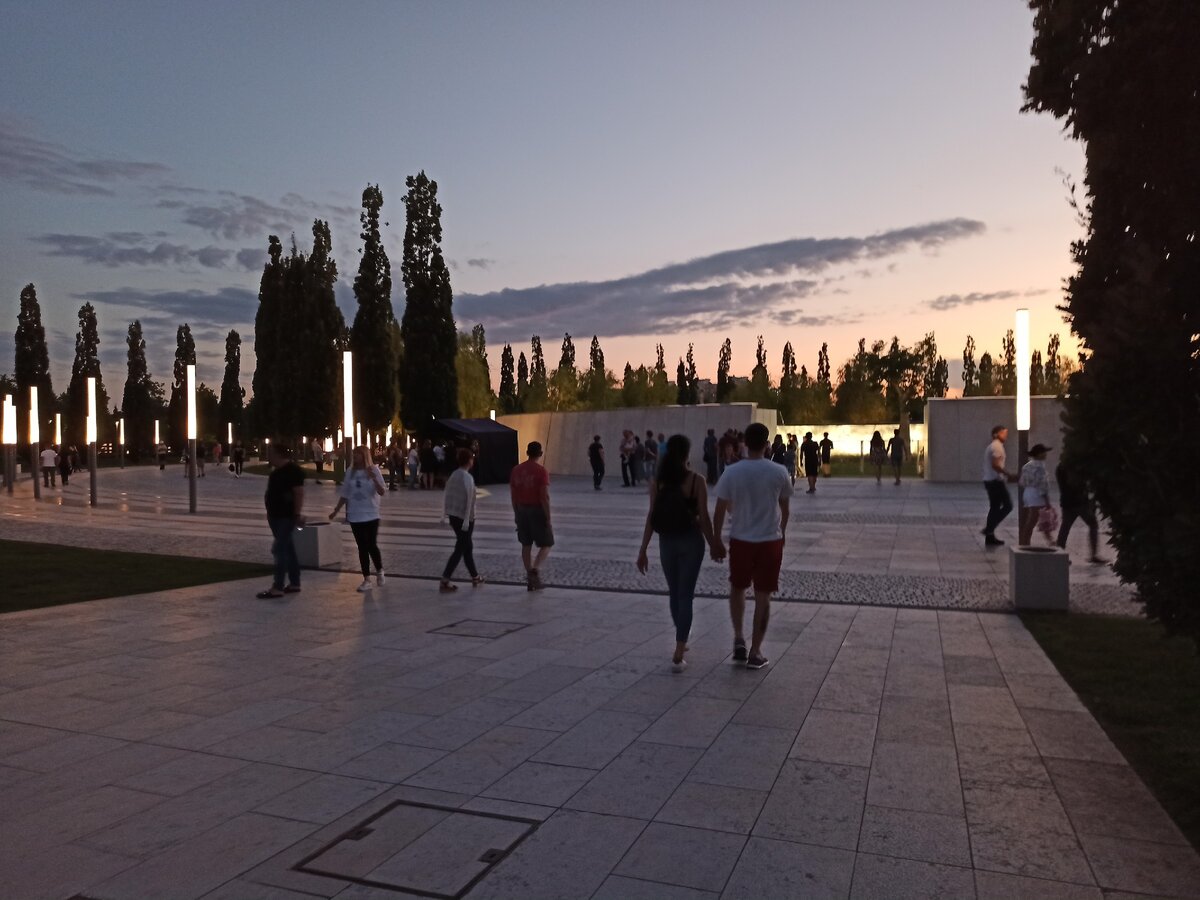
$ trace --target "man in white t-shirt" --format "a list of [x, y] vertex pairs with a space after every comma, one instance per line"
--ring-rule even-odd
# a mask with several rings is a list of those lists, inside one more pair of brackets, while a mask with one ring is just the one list
[[996, 425], [992, 430], [992, 440], [985, 451], [983, 462], [983, 482], [989, 501], [989, 509], [983, 533], [986, 547], [1002, 546], [1004, 542], [995, 536], [994, 531], [1001, 521], [1011, 512], [1013, 505], [1006, 484], [1016, 478], [1006, 470], [1006, 455], [1005, 444], [1009, 431], [1004, 425]]
[[53, 446], [49, 446], [40, 452], [40, 465], [42, 470], [43, 482], [44, 487], [52, 488], [56, 486], [56, 474], [58, 463], [58, 454]]
[[[717, 501], [712, 527], [722, 552], [721, 528], [727, 511], [731, 513], [729, 557], [730, 565], [730, 609], [734, 630], [734, 662], [745, 662], [747, 668], [760, 669], [768, 664], [761, 647], [768, 626], [770, 595], [777, 591], [789, 511], [789, 499], [794, 492], [787, 470], [764, 457], [770, 436], [766, 425], [754, 422], [745, 431], [746, 459], [722, 473], [714, 491]], [[753, 585], [755, 603], [751, 644], [748, 653], [743, 635], [745, 593]]]

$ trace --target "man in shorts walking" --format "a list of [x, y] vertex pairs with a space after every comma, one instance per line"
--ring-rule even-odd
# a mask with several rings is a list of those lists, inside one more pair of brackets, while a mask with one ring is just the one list
[[[787, 470], [764, 457], [771, 436], [765, 424], [753, 423], [745, 431], [747, 458], [737, 465], [726, 468], [715, 487], [716, 504], [713, 527], [720, 550], [724, 552], [721, 530], [726, 513], [731, 513], [729, 556], [730, 570], [730, 609], [734, 632], [733, 660], [758, 670], [768, 664], [761, 647], [768, 626], [770, 595], [777, 591], [789, 511], [789, 499], [794, 493]], [[748, 651], [743, 634], [746, 589], [752, 587], [755, 601], [751, 643]]]
[[[541, 444], [535, 441], [528, 444], [527, 451], [527, 461], [515, 467], [510, 474], [510, 491], [518, 539], [522, 548], [522, 559], [527, 575], [528, 591], [540, 590], [543, 586], [540, 576], [540, 569], [554, 544], [549, 497], [549, 474], [540, 462], [543, 452]], [[539, 547], [535, 558], [531, 550], [535, 544]]]

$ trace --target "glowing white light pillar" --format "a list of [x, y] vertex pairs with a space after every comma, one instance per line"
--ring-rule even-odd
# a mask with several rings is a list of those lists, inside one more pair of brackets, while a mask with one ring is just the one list
[[120, 454], [120, 468], [125, 469], [125, 421], [123, 417], [118, 420], [118, 443]]
[[36, 500], [41, 498], [40, 453], [40, 430], [38, 392], [37, 386], [30, 386], [29, 426], [29, 436], [31, 452], [31, 470], [33, 474], [34, 496]]
[[345, 468], [349, 469], [352, 465], [351, 454], [351, 439], [354, 432], [353, 397], [353, 382], [352, 351], [343, 351], [343, 424], [342, 428], [344, 460]]
[[88, 446], [89, 484], [89, 502], [92, 507], [97, 506], [97, 433], [96, 382], [95, 377], [87, 377], [87, 411], [85, 440]]
[[160, 421], [156, 419], [154, 422], [154, 443], [157, 451], [157, 445], [161, 442], [160, 431]]
[[194, 363], [186, 366], [187, 416], [188, 462], [189, 496], [189, 512], [194, 514], [197, 510], [197, 499], [196, 460], [198, 431], [197, 422], [196, 395], [196, 375]]
[[232, 454], [233, 439], [232, 422], [227, 422], [227, 445], [226, 449]]
[[62, 436], [61, 435], [61, 413], [55, 413], [55, 432], [54, 443], [61, 453]]
[[[1015, 329], [1016, 377], [1017, 392], [1015, 416], [1018, 435], [1018, 469], [1028, 461], [1028, 442], [1030, 426], [1030, 335], [1029, 309], [1022, 308], [1016, 311]], [[1018, 544], [1027, 546], [1031, 540], [1033, 528], [1026, 525], [1024, 497], [1024, 489], [1018, 486]]]
[[14, 491], [15, 458], [16, 430], [16, 413], [14, 399], [11, 395], [5, 395], [3, 402], [2, 436], [0, 438], [4, 446], [4, 475], [7, 492], [11, 495]]

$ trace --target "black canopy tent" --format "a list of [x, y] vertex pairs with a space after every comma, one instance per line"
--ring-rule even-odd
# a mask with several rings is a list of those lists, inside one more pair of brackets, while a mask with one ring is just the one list
[[[518, 449], [518, 432], [491, 419], [436, 419], [430, 435], [435, 440], [450, 439], [454, 447], [471, 447], [478, 441], [477, 456], [473, 473], [476, 484], [508, 483], [510, 470], [519, 462]], [[452, 450], [447, 456], [447, 466], [452, 468], [454, 454]]]

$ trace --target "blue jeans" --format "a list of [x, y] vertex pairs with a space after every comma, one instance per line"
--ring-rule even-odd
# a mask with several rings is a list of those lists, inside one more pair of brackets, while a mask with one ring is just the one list
[[284, 579], [286, 574], [289, 585], [300, 587], [300, 568], [294, 545], [294, 535], [297, 521], [293, 518], [269, 518], [268, 523], [274, 538], [272, 549], [274, 561], [274, 576], [273, 587], [277, 590], [282, 590], [285, 585]]
[[704, 555], [705, 545], [704, 537], [697, 528], [683, 534], [659, 536], [660, 561], [668, 584], [671, 616], [676, 629], [676, 641], [682, 643], [688, 640], [693, 618], [693, 604], [695, 589]]

